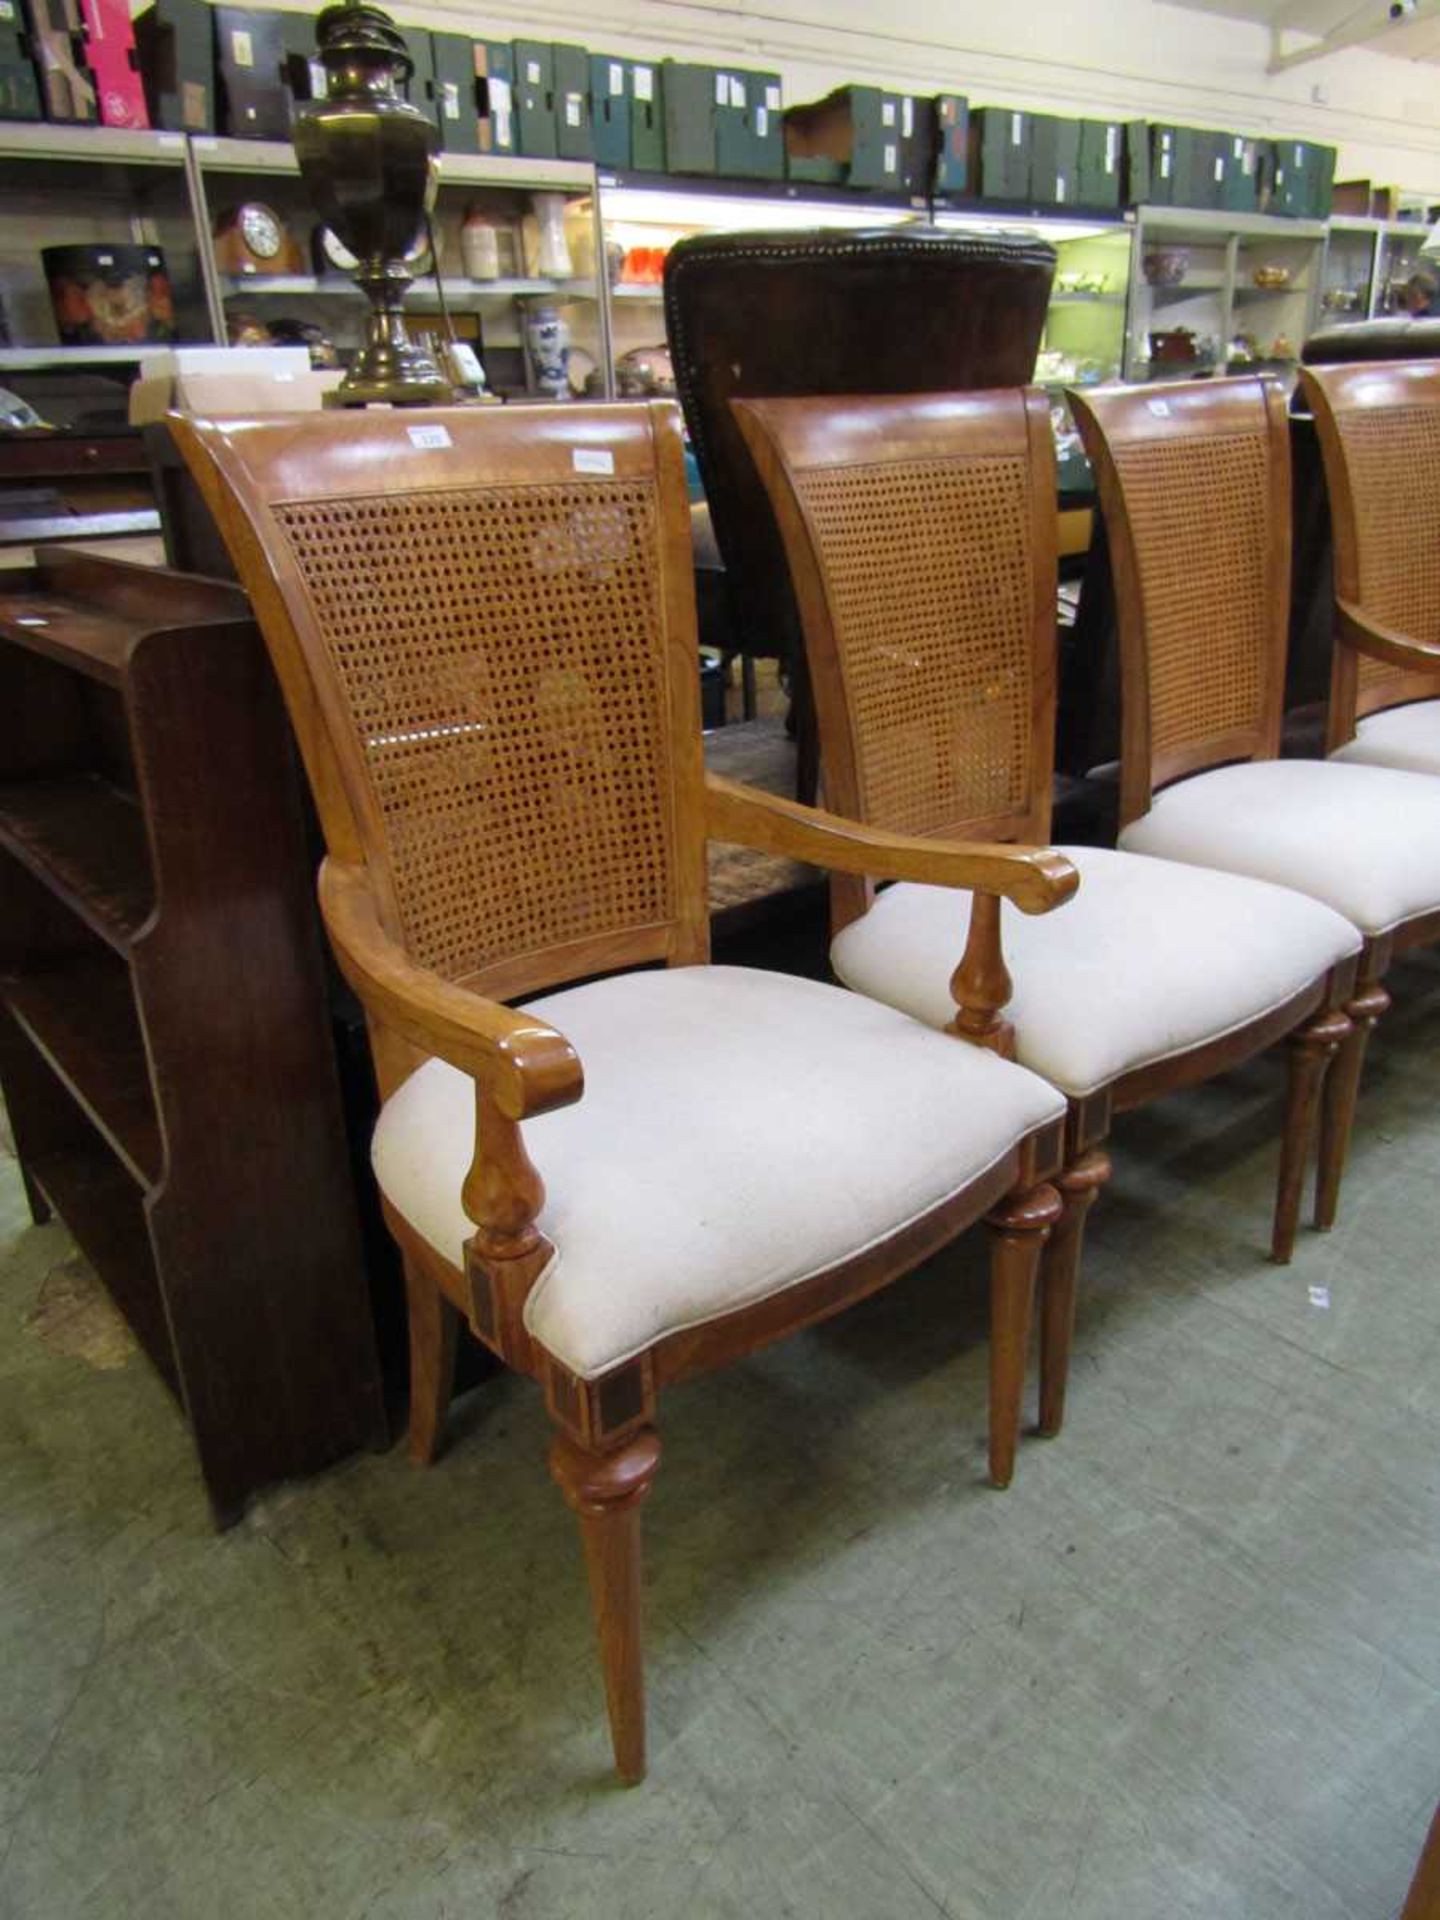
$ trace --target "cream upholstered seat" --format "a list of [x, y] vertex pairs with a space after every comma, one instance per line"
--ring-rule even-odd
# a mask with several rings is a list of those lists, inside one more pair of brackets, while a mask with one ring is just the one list
[[1440, 775], [1440, 699], [1417, 701], [1375, 712], [1357, 722], [1354, 738], [1333, 750], [1329, 758], [1335, 762], [1370, 765], [1429, 775]]
[[[577, 1375], [593, 1379], [667, 1336], [770, 1296], [885, 1238], [960, 1192], [1038, 1127], [1063, 1119], [1063, 1102], [1044, 1081], [827, 985], [757, 970], [699, 966], [618, 976], [531, 1002], [526, 1010], [563, 1030], [586, 1064], [586, 1097], [575, 1106], [538, 1117], [526, 1131], [531, 1150], [545, 1171], [549, 1196], [536, 1224], [557, 1250], [524, 1303], [531, 1335]], [[436, 1059], [408, 1079], [385, 1105], [373, 1140], [375, 1172], [387, 1200], [443, 1257], [459, 1264], [474, 1229], [459, 1198], [472, 1151], [473, 1083]]]
[[1240, 763], [1161, 789], [1149, 812], [1122, 830], [1119, 843], [1128, 850], [1290, 886], [1328, 904], [1368, 937], [1384, 935], [1440, 908], [1440, 784], [1395, 769], [1338, 763], [1330, 761], [1275, 760]]
[[[1345, 918], [1299, 893], [1219, 873], [1187, 872], [1172, 862], [1094, 848], [1065, 847], [1081, 877], [1080, 891], [1063, 916], [1038, 919], [1002, 909], [1003, 946], [1014, 989], [1006, 1008], [1015, 1028], [1015, 1058], [1073, 1097], [1083, 1097], [1125, 1076], [1217, 1041], [1293, 1001], [1323, 972], [1359, 951], [1361, 937]], [[870, 911], [840, 931], [831, 945], [832, 966], [844, 983], [941, 1028], [955, 1018], [950, 979], [968, 928], [968, 898], [903, 882], [880, 893]]]
[[1037, 1266], [1061, 1203], [1047, 1179], [1062, 1163], [1064, 1102], [1040, 1079], [828, 985], [708, 964], [707, 836], [898, 879], [933, 881], [1047, 913], [1074, 893], [1074, 868], [1045, 848], [943, 846], [876, 833], [706, 775], [699, 725], [691, 545], [678, 415], [672, 406], [434, 410], [418, 428], [402, 410], [173, 426], [258, 608], [303, 749], [327, 840], [319, 898], [339, 964], [364, 1004], [384, 1107], [373, 1143], [385, 1217], [403, 1256], [409, 1310], [412, 1456], [426, 1462], [438, 1451], [451, 1389], [459, 1314], [500, 1360], [537, 1381], [556, 1429], [549, 1461], [584, 1541], [618, 1771], [632, 1781], [644, 1772], [639, 1508], [658, 1468], [657, 1401], [664, 1387], [831, 1315], [908, 1271], [983, 1218], [991, 1230], [991, 1478], [1005, 1485], [1014, 1466]]
[[1334, 543], [1335, 628], [1326, 740], [1333, 759], [1440, 775], [1440, 362], [1419, 362], [1349, 363], [1302, 369], [1303, 391], [1313, 410], [1324, 463]]

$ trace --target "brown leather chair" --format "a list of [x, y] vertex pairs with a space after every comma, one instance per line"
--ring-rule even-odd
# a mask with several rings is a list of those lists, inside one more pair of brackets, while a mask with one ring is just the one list
[[792, 671], [800, 758], [798, 789], [807, 798], [815, 791], [816, 755], [799, 626], [780, 538], [765, 490], [729, 406], [732, 399], [971, 390], [1023, 386], [1033, 375], [1057, 258], [1051, 245], [1027, 233], [953, 233], [918, 225], [883, 230], [727, 233], [683, 238], [667, 256], [664, 287], [666, 324], [677, 388], [725, 567], [737, 651], [781, 659]]

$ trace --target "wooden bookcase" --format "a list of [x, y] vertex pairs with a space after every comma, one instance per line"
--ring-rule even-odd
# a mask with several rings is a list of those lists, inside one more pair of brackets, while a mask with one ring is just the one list
[[34, 1217], [59, 1212], [182, 1406], [218, 1525], [233, 1522], [254, 1490], [384, 1439], [384, 1415], [323, 991], [315, 918], [289, 729], [245, 596], [228, 585], [55, 548], [0, 585], [0, 1077]]

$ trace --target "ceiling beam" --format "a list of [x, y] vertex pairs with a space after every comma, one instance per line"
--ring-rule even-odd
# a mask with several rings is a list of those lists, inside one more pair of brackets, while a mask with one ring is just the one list
[[1290, 1], [1271, 24], [1271, 53], [1266, 72], [1277, 74], [1351, 47], [1373, 44], [1377, 51], [1384, 51], [1384, 37], [1390, 28], [1410, 25], [1421, 19], [1436, 17], [1440, 12], [1440, 0], [1417, 0], [1414, 8], [1396, 17], [1392, 16], [1388, 0], [1370, 0], [1322, 37], [1309, 39], [1299, 47], [1285, 48], [1286, 17], [1296, 11], [1294, 0]]

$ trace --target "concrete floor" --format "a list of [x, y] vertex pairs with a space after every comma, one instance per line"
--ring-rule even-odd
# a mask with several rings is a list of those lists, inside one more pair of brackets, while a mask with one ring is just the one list
[[1373, 1053], [1341, 1228], [1279, 1271], [1264, 1262], [1279, 1076], [1268, 1064], [1119, 1126], [1116, 1183], [1095, 1215], [1084, 1279], [1070, 1425], [1056, 1444], [1027, 1443], [1008, 1495], [983, 1485], [983, 1266], [973, 1243], [841, 1321], [668, 1398], [665, 1461], [647, 1514], [652, 1774], [638, 1791], [612, 1787], [577, 1544], [541, 1461], [547, 1423], [525, 1382], [496, 1382], [461, 1404], [450, 1458], [422, 1476], [395, 1450], [273, 1494], [227, 1537], [211, 1534], [175, 1409], [105, 1314], [59, 1228], [29, 1228], [9, 1163], [0, 1187], [0, 1913], [8, 1920], [443, 1916], [949, 1920], [1386, 1920], [1398, 1911], [1440, 1779], [1440, 966], [1397, 969], [1398, 1009]]

